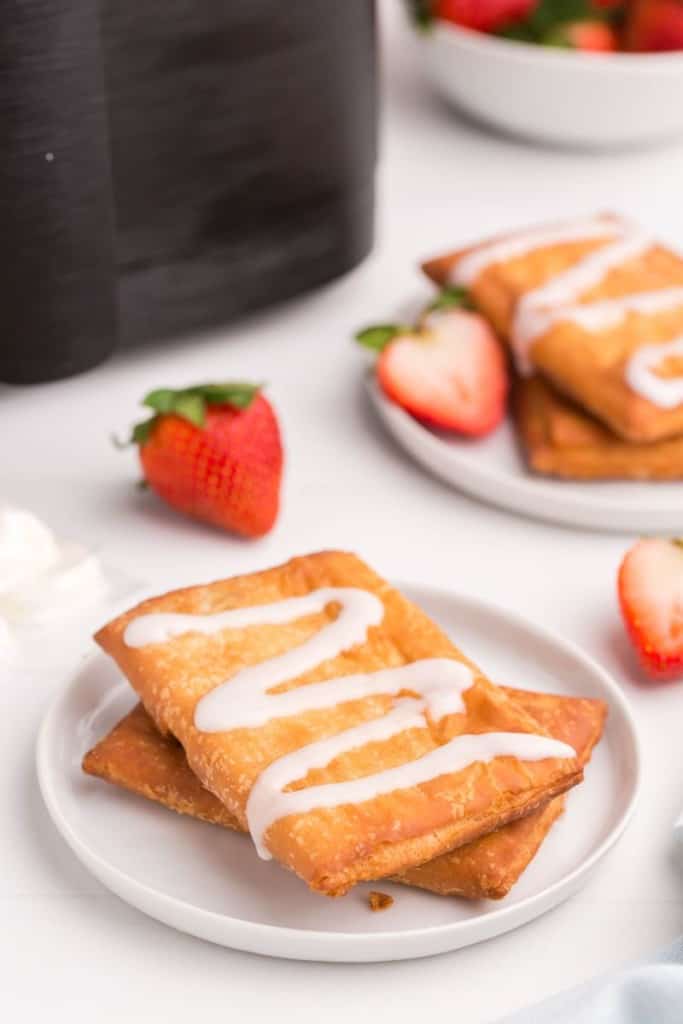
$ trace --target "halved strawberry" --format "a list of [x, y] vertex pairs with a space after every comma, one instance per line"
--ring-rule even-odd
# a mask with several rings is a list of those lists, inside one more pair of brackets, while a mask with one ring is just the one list
[[387, 396], [416, 417], [433, 425], [472, 436], [484, 435], [497, 427], [505, 413], [508, 375], [505, 357], [500, 344], [488, 323], [479, 314], [461, 309], [434, 308], [416, 328], [387, 326], [360, 332], [357, 340], [380, 351], [376, 369], [378, 382]]
[[683, 675], [683, 541], [652, 538], [639, 541], [626, 555], [619, 570], [618, 591], [622, 614], [630, 637], [647, 672], [655, 678], [668, 679]]
[[615, 52], [618, 48], [618, 38], [614, 28], [604, 21], [597, 19], [585, 19], [560, 24], [551, 30], [542, 40], [545, 45], [568, 48], [588, 52]]

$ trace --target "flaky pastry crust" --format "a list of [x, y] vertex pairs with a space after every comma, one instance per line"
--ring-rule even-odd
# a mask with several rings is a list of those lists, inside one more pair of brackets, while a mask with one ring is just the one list
[[[247, 797], [255, 781], [268, 764], [307, 743], [329, 736], [390, 710], [392, 697], [377, 696], [285, 719], [272, 720], [262, 727], [219, 733], [200, 732], [194, 725], [194, 710], [199, 699], [241, 669], [299, 645], [337, 614], [334, 607], [288, 624], [252, 627], [213, 635], [185, 634], [167, 643], [132, 649], [123, 642], [126, 625], [139, 614], [156, 611], [207, 612], [272, 602], [328, 586], [352, 586], [374, 592], [384, 604], [383, 623], [369, 630], [366, 642], [344, 652], [286, 686], [294, 686], [351, 673], [365, 672], [431, 657], [453, 658], [473, 667], [474, 683], [464, 696], [466, 710], [423, 728], [406, 730], [388, 740], [351, 750], [322, 769], [310, 772], [297, 786], [331, 783], [356, 778], [412, 761], [460, 734], [492, 731], [539, 732], [536, 722], [487, 679], [421, 611], [353, 555], [342, 552], [325, 552], [298, 558], [271, 570], [174, 592], [142, 603], [101, 629], [96, 639], [116, 660], [160, 730], [180, 740], [193, 772], [245, 829]], [[399, 873], [518, 818], [579, 782], [583, 771], [573, 758], [524, 762], [512, 757], [499, 757], [413, 787], [380, 796], [363, 803], [320, 809], [279, 819], [267, 830], [266, 843], [274, 858], [304, 879], [312, 888], [331, 895], [341, 895], [357, 882]]]
[[[171, 810], [241, 832], [240, 823], [213, 794], [204, 789], [189, 767], [182, 747], [171, 735], [163, 736], [139, 703], [83, 757], [83, 769], [90, 774], [152, 800]], [[563, 810], [563, 798], [559, 797], [514, 823], [502, 827], [484, 837], [412, 870], [396, 880], [442, 894], [475, 899], [504, 897], [536, 852], [552, 824]], [[603, 701], [554, 695], [503, 688], [508, 697], [532, 716], [545, 731], [575, 748], [582, 764], [586, 763], [601, 735], [607, 709]]]
[[577, 480], [683, 480], [683, 436], [644, 444], [629, 443], [617, 436], [595, 418], [567, 399], [539, 375], [516, 381], [513, 392], [513, 404], [515, 420], [526, 458], [531, 469], [543, 474]]
[[[683, 434], [683, 404], [669, 409], [658, 407], [628, 386], [625, 370], [631, 355], [642, 347], [673, 340], [683, 334], [683, 303], [676, 308], [646, 314], [631, 311], [619, 322], [598, 331], [589, 331], [570, 321], [557, 321], [535, 340], [530, 350], [534, 368], [553, 382], [557, 389], [592, 413], [622, 439], [645, 443]], [[504, 340], [510, 338], [514, 314], [522, 298], [606, 243], [595, 238], [546, 246], [501, 263], [490, 264], [476, 277], [469, 289], [476, 305]], [[598, 285], [581, 294], [580, 304], [683, 285], [683, 258], [666, 247], [654, 243], [637, 256], [610, 270]], [[439, 285], [446, 285], [460, 260], [478, 246], [470, 246], [424, 262], [423, 271]]]

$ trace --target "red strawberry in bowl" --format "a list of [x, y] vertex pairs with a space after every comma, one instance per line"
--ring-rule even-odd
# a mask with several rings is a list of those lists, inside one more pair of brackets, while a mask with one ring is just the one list
[[629, 6], [625, 32], [626, 48], [633, 51], [660, 51], [683, 50], [683, 0], [634, 0]]
[[683, 676], [683, 540], [643, 539], [627, 552], [619, 570], [618, 589], [621, 610], [628, 633], [647, 673], [657, 679], [669, 679]]
[[484, 32], [492, 32], [524, 19], [533, 11], [539, 0], [437, 0], [432, 9], [432, 15], [440, 19], [453, 22], [461, 26]]
[[485, 435], [498, 426], [505, 413], [508, 378], [506, 362], [501, 346], [488, 323], [477, 313], [461, 308], [445, 308], [433, 308], [415, 328], [389, 325], [366, 329], [356, 336], [361, 343], [380, 352], [375, 371], [378, 382], [387, 396], [419, 419], [432, 425], [471, 436]]
[[169, 505], [190, 516], [244, 536], [258, 537], [268, 532], [274, 524], [278, 513], [283, 454], [278, 423], [272, 407], [256, 385], [238, 382], [195, 386], [180, 390], [160, 389], [150, 392], [142, 403], [153, 411], [153, 415], [133, 429], [131, 440], [138, 444], [141, 464], [146, 482]]

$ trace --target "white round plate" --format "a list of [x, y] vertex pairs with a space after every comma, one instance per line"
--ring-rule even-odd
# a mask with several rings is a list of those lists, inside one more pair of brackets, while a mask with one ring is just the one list
[[[183, 817], [81, 773], [81, 757], [135, 702], [113, 662], [101, 654], [93, 656], [72, 678], [45, 718], [38, 740], [37, 763], [40, 786], [52, 820], [78, 858], [109, 889], [150, 916], [190, 934], [237, 949], [294, 959], [360, 962], [416, 958], [463, 947], [520, 926], [572, 895], [619, 837], [632, 814], [639, 780], [639, 752], [633, 719], [621, 691], [605, 672], [576, 648], [511, 613], [450, 592], [422, 586], [406, 586], [403, 591], [434, 617], [493, 678], [526, 688], [604, 698], [610, 707], [606, 734], [586, 772], [585, 782], [569, 795], [568, 808], [511, 894], [501, 902], [466, 902], [382, 882], [357, 887], [344, 898], [333, 901], [309, 891], [302, 882], [273, 863], [258, 860], [249, 838]], [[381, 913], [370, 913], [366, 897], [372, 888], [393, 894], [395, 905]]]
[[481, 439], [468, 439], [430, 429], [383, 395], [371, 374], [367, 376], [367, 387], [373, 404], [383, 422], [398, 443], [420, 463], [436, 475], [459, 489], [485, 501], [527, 516], [573, 526], [621, 532], [680, 532], [683, 503], [683, 482], [576, 482], [548, 478], [530, 473], [524, 462], [512, 423], [507, 419], [491, 436]]

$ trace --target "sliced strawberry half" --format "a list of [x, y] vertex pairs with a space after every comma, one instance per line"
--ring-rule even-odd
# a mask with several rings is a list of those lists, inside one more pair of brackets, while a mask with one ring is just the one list
[[683, 676], [683, 541], [652, 538], [639, 541], [626, 555], [619, 570], [618, 589], [622, 614], [630, 637], [645, 669], [653, 678], [668, 679]]
[[[428, 314], [418, 328], [377, 328], [371, 330], [384, 332], [384, 339], [376, 333], [373, 347], [381, 350], [376, 369], [378, 381], [386, 395], [413, 415], [430, 424], [472, 436], [486, 435], [499, 424], [505, 413], [508, 378], [506, 360], [499, 342], [488, 323], [479, 314], [459, 309], [436, 309]], [[358, 338], [368, 344], [364, 337], [371, 332], [365, 331]]]

